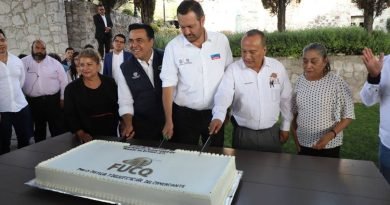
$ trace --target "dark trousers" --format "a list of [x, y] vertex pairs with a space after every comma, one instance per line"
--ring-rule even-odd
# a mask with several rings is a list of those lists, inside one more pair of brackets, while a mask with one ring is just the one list
[[[200, 140], [203, 145], [209, 136], [209, 130], [208, 128], [212, 118], [212, 114], [211, 110], [202, 110], [200, 111], [180, 106], [173, 104], [173, 113], [174, 133], [171, 141], [180, 143], [187, 144], [199, 145]], [[223, 147], [224, 143], [224, 127], [223, 125], [219, 132], [211, 137], [211, 146]]]
[[97, 39], [98, 43], [98, 51], [102, 58], [104, 58], [104, 54], [110, 52], [111, 46], [111, 34], [105, 34], [103, 38], [101, 38]]
[[297, 154], [302, 155], [317, 156], [322, 157], [339, 158], [340, 156], [340, 146], [334, 148], [318, 150], [312, 148], [301, 146], [300, 148], [300, 152]]
[[53, 95], [48, 95], [36, 97], [27, 97], [27, 100], [30, 106], [32, 114], [34, 125], [34, 137], [35, 143], [46, 139], [46, 124], [48, 123], [51, 136], [56, 136], [65, 133], [63, 115], [62, 111], [60, 107], [60, 94], [59, 92]]
[[158, 141], [163, 139], [162, 133], [164, 123], [163, 119], [159, 120], [145, 119], [141, 119], [135, 116], [133, 119], [133, 128], [135, 132], [134, 138], [137, 139], [154, 140]]
[[12, 133], [12, 126], [13, 126], [17, 137], [18, 145], [18, 149], [29, 145], [30, 138], [33, 136], [33, 127], [30, 110], [28, 105], [22, 109], [18, 112], [1, 112], [0, 131], [0, 154], [6, 153], [10, 151], [10, 144]]

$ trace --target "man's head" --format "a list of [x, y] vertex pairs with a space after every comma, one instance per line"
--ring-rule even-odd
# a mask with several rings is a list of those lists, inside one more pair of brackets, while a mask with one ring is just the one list
[[113, 49], [115, 53], [118, 53], [122, 51], [123, 49], [124, 51], [126, 41], [126, 37], [122, 34], [118, 34], [114, 36], [113, 41]]
[[152, 53], [152, 49], [154, 44], [154, 32], [151, 26], [149, 25], [136, 23], [134, 24], [129, 25], [129, 47], [131, 52], [136, 58], [147, 62], [149, 60]]
[[3, 30], [0, 29], [0, 55], [5, 55], [7, 52], [7, 41], [5, 33], [4, 34]]
[[192, 43], [196, 42], [200, 40], [203, 40], [205, 30], [204, 27], [205, 18], [203, 10], [199, 2], [192, 0], [188, 0], [180, 2], [182, 3], [177, 7], [177, 15], [180, 28], [183, 34], [188, 41]]
[[39, 62], [43, 60], [46, 56], [46, 43], [41, 40], [35, 40], [32, 44], [32, 48], [31, 46], [32, 52], [32, 56], [35, 61]]
[[105, 9], [103, 5], [102, 4], [98, 4], [100, 5], [97, 5], [97, 10], [98, 14], [103, 15], [105, 15]]
[[260, 31], [256, 29], [254, 29], [247, 32], [246, 33], [242, 38], [241, 43], [241, 52], [242, 58], [246, 66], [257, 71], [259, 71], [262, 65], [263, 65], [264, 57], [266, 53], [266, 38], [263, 32]]
[[68, 47], [67, 49], [66, 47], [65, 54], [65, 58], [70, 61], [71, 61], [73, 57], [74, 49], [72, 47]]

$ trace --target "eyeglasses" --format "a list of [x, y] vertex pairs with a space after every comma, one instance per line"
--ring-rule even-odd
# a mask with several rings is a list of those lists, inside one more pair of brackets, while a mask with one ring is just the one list
[[114, 40], [115, 43], [119, 43], [124, 44], [126, 42], [118, 40]]

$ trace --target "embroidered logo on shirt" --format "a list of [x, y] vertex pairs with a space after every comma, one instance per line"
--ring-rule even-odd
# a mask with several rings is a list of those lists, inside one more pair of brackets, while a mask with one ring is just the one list
[[211, 60], [217, 60], [221, 58], [219, 53], [215, 54], [213, 54], [209, 57], [211, 57]]
[[140, 74], [138, 72], [134, 72], [132, 78], [132, 79], [136, 79], [140, 78]]
[[187, 58], [185, 59], [179, 59], [179, 64], [180, 66], [188, 64], [192, 64], [192, 62]]
[[277, 76], [277, 73], [272, 73], [270, 77], [270, 83], [269, 81], [270, 87], [271, 88], [275, 86], [275, 84], [279, 84], [279, 80]]

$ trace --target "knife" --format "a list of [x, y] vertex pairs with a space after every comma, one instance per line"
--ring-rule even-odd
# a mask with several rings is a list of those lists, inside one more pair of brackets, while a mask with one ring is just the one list
[[164, 138], [162, 139], [160, 144], [159, 144], [158, 148], [162, 147], [163, 143], [166, 141], [166, 137], [162, 137]]
[[209, 136], [204, 144], [201, 149], [199, 153], [199, 157], [200, 156], [202, 152], [203, 152], [205, 148], [209, 146], [211, 142], [211, 136], [213, 135], [209, 135]]

